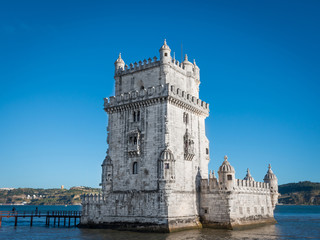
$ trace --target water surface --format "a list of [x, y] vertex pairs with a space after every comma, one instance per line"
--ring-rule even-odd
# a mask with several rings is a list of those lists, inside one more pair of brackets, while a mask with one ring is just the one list
[[[176, 240], [195, 239], [199, 240], [220, 239], [311, 239], [320, 239], [320, 206], [289, 206], [281, 205], [276, 207], [275, 217], [279, 224], [272, 225], [268, 225], [256, 228], [241, 230], [224, 230], [206, 229], [186, 231], [168, 234], [154, 233], [140, 233], [123, 231], [119, 231], [103, 229], [81, 229], [73, 227], [70, 228], [61, 226], [57, 227], [52, 226], [48, 227], [45, 226], [45, 218], [34, 219], [32, 228], [29, 226], [30, 222], [29, 218], [18, 220], [18, 226], [14, 228], [14, 218], [8, 219], [6, 218], [2, 220], [2, 226], [0, 229], [0, 239], [12, 239], [16, 240], [21, 239], [78, 239], [85, 240], [89, 239], [122, 240], [126, 240], [130, 239], [137, 240]], [[82, 210], [80, 206], [14, 206], [17, 211], [31, 211], [38, 207], [39, 211], [55, 210], [76, 211]], [[13, 206], [0, 206], [0, 211], [8, 211], [12, 210]]]

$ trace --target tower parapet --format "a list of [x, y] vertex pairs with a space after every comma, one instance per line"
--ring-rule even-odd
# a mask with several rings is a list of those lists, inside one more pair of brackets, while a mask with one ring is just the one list
[[[127, 75], [132, 75], [137, 74], [144, 71], [148, 69], [151, 70], [154, 68], [159, 68], [162, 73], [160, 73], [165, 81], [169, 81], [173, 79], [172, 77], [164, 77], [168, 74], [170, 75], [173, 71], [177, 72], [185, 78], [189, 78], [184, 81], [194, 81], [195, 83], [194, 85], [199, 92], [198, 87], [200, 83], [200, 73], [199, 75], [200, 70], [198, 66], [196, 65], [195, 61], [192, 63], [188, 61], [187, 55], [185, 55], [185, 59], [181, 63], [175, 59], [171, 57], [171, 49], [167, 44], [165, 39], [163, 46], [159, 49], [160, 57], [160, 61], [156, 56], [147, 60], [145, 58], [142, 62], [141, 60], [137, 62], [131, 63], [129, 65], [125, 64], [120, 54], [118, 58], [115, 63], [115, 77], [116, 81], [119, 80], [119, 77], [123, 77]], [[164, 84], [169, 82], [161, 82]], [[183, 88], [182, 85], [178, 87]], [[171, 84], [175, 84], [172, 81]]]
[[193, 96], [187, 92], [182, 90], [174, 85], [168, 84], [164, 85], [153, 86], [146, 89], [137, 90], [126, 92], [116, 96], [112, 96], [108, 98], [104, 98], [104, 107], [105, 111], [112, 111], [117, 109], [121, 109], [121, 107], [125, 107], [129, 104], [132, 104], [153, 99], [152, 103], [153, 102], [167, 100], [173, 104], [178, 105], [193, 112], [207, 116], [209, 115], [209, 104], [194, 96]]

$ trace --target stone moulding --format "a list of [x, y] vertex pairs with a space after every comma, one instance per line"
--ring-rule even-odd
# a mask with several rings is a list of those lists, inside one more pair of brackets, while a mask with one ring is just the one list
[[127, 92], [117, 96], [113, 96], [104, 99], [104, 108], [107, 113], [122, 111], [127, 109], [131, 109], [136, 108], [142, 106], [147, 106], [168, 100], [172, 104], [184, 109], [188, 110], [200, 115], [209, 116], [209, 104], [195, 97], [180, 89], [175, 87], [174, 85], [167, 84], [165, 85], [160, 85], [151, 87], [139, 91], [135, 91]]

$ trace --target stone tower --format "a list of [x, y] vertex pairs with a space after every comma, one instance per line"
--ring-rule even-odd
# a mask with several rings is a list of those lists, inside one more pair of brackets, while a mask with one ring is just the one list
[[195, 62], [191, 63], [186, 55], [182, 63], [171, 57], [171, 50], [165, 41], [159, 51], [160, 61], [156, 57], [126, 65], [120, 54], [115, 63], [115, 96], [104, 99], [104, 109], [108, 114], [107, 140], [108, 146], [107, 155], [102, 164], [102, 194], [82, 196], [82, 209], [81, 226], [120, 228], [128, 230], [161, 231], [168, 232], [180, 229], [208, 227], [231, 228], [238, 226], [275, 222], [273, 212], [278, 198], [277, 179], [270, 168], [263, 182], [255, 182], [249, 171], [244, 180], [236, 179], [234, 170], [226, 156], [218, 172], [218, 179], [212, 171], [208, 177], [209, 149], [209, 142], [205, 134], [205, 120], [209, 115], [209, 105], [199, 99], [200, 71]]
[[[199, 89], [200, 79], [198, 66], [194, 63], [189, 62], [186, 55], [182, 64], [171, 57], [171, 51], [165, 40], [163, 46], [159, 49], [160, 61], [156, 57], [126, 65], [120, 54], [115, 63], [115, 96], [105, 99], [104, 109], [108, 113], [107, 142], [109, 146], [106, 157], [102, 165], [102, 196], [98, 197], [107, 202], [105, 206], [101, 205], [99, 218], [98, 222], [112, 226], [120, 222], [129, 226], [150, 227], [165, 231], [170, 231], [177, 228], [199, 227], [199, 190], [201, 175], [207, 176], [208, 172], [209, 152], [209, 143], [205, 133], [205, 119], [209, 114], [209, 105], [199, 99]], [[85, 214], [94, 211], [88, 206], [83, 209]], [[97, 221], [89, 216], [84, 221], [95, 223]]]

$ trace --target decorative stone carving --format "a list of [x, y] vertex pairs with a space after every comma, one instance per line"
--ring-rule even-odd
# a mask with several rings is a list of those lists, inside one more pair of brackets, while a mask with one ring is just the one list
[[136, 156], [140, 155], [140, 144], [141, 140], [140, 137], [141, 135], [139, 130], [137, 129], [128, 133], [128, 152], [129, 156]]
[[175, 161], [174, 156], [171, 150], [166, 147], [166, 149], [161, 152], [158, 162], [158, 175], [159, 181], [163, 181], [174, 182], [175, 180]]
[[191, 161], [193, 158], [195, 154], [194, 151], [194, 142], [193, 138], [189, 132], [188, 133], [188, 129], [186, 129], [186, 132], [184, 136], [184, 156], [185, 160]]

